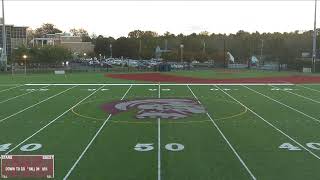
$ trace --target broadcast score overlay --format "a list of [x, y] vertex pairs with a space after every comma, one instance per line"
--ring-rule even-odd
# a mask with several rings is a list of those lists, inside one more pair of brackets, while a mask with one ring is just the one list
[[54, 155], [1, 155], [1, 178], [54, 178]]

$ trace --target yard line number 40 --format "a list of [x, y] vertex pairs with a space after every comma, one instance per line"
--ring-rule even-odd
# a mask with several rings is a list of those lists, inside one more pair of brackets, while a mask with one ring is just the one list
[[[41, 148], [42, 146], [42, 144], [34, 143], [30, 143], [32, 144], [28, 144], [21, 146], [20, 150], [23, 151], [28, 152], [35, 151]], [[11, 144], [12, 145], [11, 143], [6, 143], [8, 144], [0, 144], [0, 152], [4, 152], [10, 149]]]

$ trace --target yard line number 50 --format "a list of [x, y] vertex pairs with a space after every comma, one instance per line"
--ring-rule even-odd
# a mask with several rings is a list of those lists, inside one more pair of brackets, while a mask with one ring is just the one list
[[[134, 150], [142, 152], [152, 151], [154, 148], [153, 143], [139, 143], [135, 145]], [[184, 149], [184, 145], [177, 143], [168, 143], [170, 144], [166, 144], [165, 147], [168, 151], [174, 151], [172, 152], [182, 151]]]

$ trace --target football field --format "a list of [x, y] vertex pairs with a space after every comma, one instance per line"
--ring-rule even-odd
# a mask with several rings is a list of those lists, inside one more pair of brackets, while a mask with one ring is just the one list
[[59, 84], [55, 83], [27, 84], [0, 84], [0, 155], [54, 155], [54, 179], [87, 180], [205, 180], [242, 180], [246, 179], [277, 180], [313, 180], [320, 179], [320, 85], [304, 84], [300, 85], [290, 84], [143, 84], [136, 83], [122, 84]]

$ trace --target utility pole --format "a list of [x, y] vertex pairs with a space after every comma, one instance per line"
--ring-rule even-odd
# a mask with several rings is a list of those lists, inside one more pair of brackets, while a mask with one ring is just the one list
[[4, 0], [2, 0], [2, 36], [3, 44], [1, 58], [1, 66], [4, 67], [4, 71], [7, 71], [7, 59], [6, 44], [6, 29], [5, 25], [4, 6]]
[[312, 59], [312, 72], [314, 72], [315, 74], [316, 69], [316, 65], [315, 67], [316, 63], [316, 39], [317, 33], [316, 24], [317, 4], [317, 0], [315, 0], [315, 5], [314, 20], [314, 25], [313, 40], [313, 44]]

